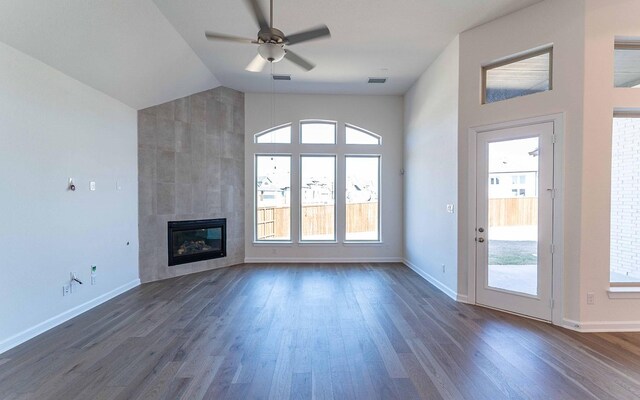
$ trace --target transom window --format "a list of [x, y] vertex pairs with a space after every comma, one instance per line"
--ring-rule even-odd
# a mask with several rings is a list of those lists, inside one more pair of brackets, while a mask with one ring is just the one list
[[346, 144], [364, 144], [379, 145], [381, 141], [381, 137], [373, 133], [367, 131], [361, 128], [347, 124], [345, 127], [345, 140]]
[[615, 56], [614, 81], [615, 87], [628, 88], [640, 88], [640, 41], [636, 40], [637, 41], [618, 41], [615, 45]]
[[286, 124], [278, 127], [273, 128], [255, 135], [254, 138], [255, 143], [285, 143], [283, 144], [291, 143], [291, 124]]
[[[350, 124], [339, 124], [333, 121], [303, 120], [296, 124], [286, 124], [255, 134], [254, 204], [255, 210], [254, 241], [268, 243], [297, 241], [301, 243], [332, 242], [379, 242], [381, 238], [380, 226], [381, 150], [381, 136]], [[299, 135], [291, 135], [294, 126], [299, 126]], [[292, 143], [293, 137], [299, 137], [299, 143]], [[371, 145], [376, 147], [344, 145]], [[337, 216], [341, 216], [342, 221], [337, 221]], [[277, 147], [278, 153], [273, 152]]]
[[303, 144], [336, 144], [336, 122], [316, 121], [300, 121], [300, 142]]
[[482, 103], [485, 104], [552, 90], [552, 47], [526, 54], [510, 58], [484, 66], [482, 70], [483, 80], [483, 92]]

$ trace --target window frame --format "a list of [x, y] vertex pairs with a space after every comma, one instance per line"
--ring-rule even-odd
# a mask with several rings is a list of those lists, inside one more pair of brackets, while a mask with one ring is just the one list
[[[614, 40], [614, 58], [613, 85], [615, 89], [640, 89], [640, 79], [637, 81], [639, 86], [617, 86], [615, 80], [617, 72], [615, 66], [615, 61], [616, 57], [615, 52], [617, 50], [632, 50], [637, 51], [640, 56], [640, 40]], [[614, 118], [616, 118], [615, 115], [614, 113]]]
[[[381, 246], [384, 242], [383, 221], [384, 213], [382, 200], [383, 196], [383, 163], [382, 159], [385, 153], [382, 136], [378, 134], [344, 121], [318, 118], [296, 120], [260, 131], [253, 137], [288, 125], [292, 128], [291, 143], [258, 143], [254, 140], [250, 145], [250, 156], [253, 156], [253, 176], [249, 178], [253, 185], [252, 189], [246, 186], [247, 190], [252, 190], [253, 197], [252, 203], [254, 220], [252, 226], [252, 244], [256, 247], [271, 247], [338, 246]], [[291, 161], [290, 224], [290, 240], [281, 241], [275, 240], [257, 240], [258, 199], [257, 194], [257, 156], [289, 156]], [[334, 180], [334, 240], [302, 240], [301, 156], [333, 156], [335, 161]], [[346, 198], [346, 178], [345, 173], [347, 156], [374, 156], [379, 157], [378, 183], [379, 187], [378, 228], [378, 240], [366, 240], [360, 241], [346, 240]], [[301, 125], [305, 123], [326, 123], [334, 125], [335, 143], [301, 143], [302, 137]], [[346, 126], [352, 127], [380, 138], [378, 144], [346, 144]], [[294, 130], [298, 132], [297, 139]]]
[[[344, 144], [348, 146], [381, 146], [383, 145], [381, 136], [365, 129], [349, 123], [345, 123], [345, 133]], [[379, 143], [370, 143], [366, 144], [358, 143], [347, 143], [347, 135], [346, 130], [349, 128], [364, 133], [377, 139]]]
[[549, 54], [549, 89], [541, 93], [552, 91], [554, 86], [553, 78], [554, 50], [554, 45], [550, 45], [541, 48], [530, 50], [520, 54], [508, 57], [504, 59], [486, 64], [481, 67], [481, 105], [497, 103], [514, 99], [520, 97], [525, 97], [530, 95], [517, 96], [507, 99], [491, 102], [487, 102], [487, 72], [491, 70], [522, 61], [540, 56], [545, 54]]
[[[317, 119], [308, 119], [304, 120], [300, 120], [298, 123], [298, 131], [299, 129], [298, 138], [298, 144], [304, 146], [338, 146], [338, 123], [337, 121]], [[320, 124], [333, 125], [334, 128], [333, 133], [333, 143], [313, 143], [303, 142], [302, 133], [303, 135], [303, 124]]]
[[[293, 136], [293, 122], [287, 122], [289, 123], [282, 124], [268, 129], [254, 134], [253, 136], [254, 140], [253, 139], [254, 144], [261, 145], [291, 145]], [[258, 142], [258, 138], [267, 134], [281, 129], [288, 126], [290, 129], [289, 142]]]
[[[382, 154], [378, 153], [376, 154], [348, 153], [344, 155], [344, 162], [345, 168], [344, 172], [345, 178], [345, 188], [344, 186], [345, 194], [344, 202], [345, 216], [345, 221], [344, 243], [347, 244], [357, 244], [378, 243], [382, 243], [382, 199], [383, 195], [382, 184]], [[346, 161], [348, 157], [355, 158], [378, 158], [378, 169], [377, 173], [378, 179], [378, 194], [377, 239], [371, 240], [348, 240], [347, 237], [346, 212], [347, 201], [346, 196], [346, 180], [347, 172]]]
[[[337, 201], [338, 169], [338, 159], [339, 155], [336, 153], [307, 153], [301, 152], [298, 157], [298, 162], [299, 166], [298, 173], [298, 209], [299, 221], [298, 226], [299, 230], [298, 239], [298, 243], [303, 244], [313, 244], [334, 243], [338, 243], [337, 214], [338, 203]], [[333, 217], [333, 239], [325, 240], [313, 240], [303, 239], [303, 219], [302, 184], [303, 175], [302, 162], [303, 158], [312, 158], [310, 157], [325, 158], [333, 157], [334, 161], [334, 174], [333, 181], [334, 185], [333, 196], [333, 204], [334, 208]], [[315, 146], [319, 144], [311, 144]]]
[[[275, 244], [280, 243], [289, 244], [293, 242], [292, 227], [293, 211], [293, 204], [289, 205], [290, 209], [289, 230], [289, 240], [262, 240], [258, 239], [258, 231], [257, 227], [258, 221], [258, 191], [257, 186], [258, 170], [257, 172], [258, 164], [258, 157], [289, 157], [290, 182], [290, 192], [292, 192], [293, 186], [293, 180], [291, 175], [294, 155], [291, 153], [281, 153], [255, 152], [253, 157], [254, 161], [253, 175], [253, 214], [254, 218], [253, 225], [253, 243], [262, 245], [267, 244]], [[268, 145], [272, 143], [259, 143]], [[293, 199], [290, 195], [290, 201]]]
[[[615, 111], [613, 115], [611, 127], [611, 139], [613, 139], [613, 128], [615, 119], [621, 118], [619, 119], [629, 118], [640, 119], [640, 110], [631, 110], [629, 111]], [[612, 288], [640, 288], [640, 277], [637, 281], [621, 282], [612, 282], [609, 276], [609, 286]], [[609, 275], [611, 272], [612, 267], [611, 262], [611, 225], [609, 231], [609, 267]], [[610, 207], [609, 212], [610, 226], [611, 224], [611, 213], [612, 209], [611, 204], [611, 197], [610, 200]], [[613, 171], [613, 156], [612, 158], [612, 164], [610, 167], [610, 176]], [[610, 150], [613, 154], [613, 145]], [[612, 178], [610, 184], [611, 186], [613, 183]]]

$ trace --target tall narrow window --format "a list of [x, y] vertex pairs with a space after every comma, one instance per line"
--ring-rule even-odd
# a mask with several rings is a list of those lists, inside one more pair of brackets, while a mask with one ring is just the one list
[[631, 117], [622, 116], [614, 118], [612, 142], [611, 204], [610, 267], [610, 282], [622, 285], [627, 283], [640, 284], [640, 246], [636, 243], [640, 235], [640, 207], [640, 182], [638, 178], [640, 174], [640, 117]]
[[279, 143], [286, 144], [291, 143], [291, 124], [287, 124], [256, 134], [254, 137], [255, 143], [261, 143], [259, 144], [270, 143]]
[[290, 234], [291, 208], [290, 204], [291, 172], [291, 155], [256, 155], [256, 189], [256, 216], [255, 221], [256, 225], [255, 232], [257, 241], [288, 241], [292, 238]]
[[635, 41], [633, 42], [616, 42], [615, 47], [615, 58], [614, 79], [615, 87], [630, 88], [640, 88], [640, 41]]
[[492, 64], [483, 67], [483, 103], [491, 103], [499, 101], [532, 94], [552, 90], [552, 47], [547, 49], [530, 53], [526, 55], [512, 58]]
[[301, 213], [301, 228], [300, 237], [302, 241], [335, 241], [335, 178], [336, 156], [302, 155], [300, 159], [300, 191]]
[[300, 126], [300, 142], [303, 144], [336, 144], [336, 122], [314, 121], [301, 121]]
[[346, 156], [346, 224], [345, 241], [379, 241], [379, 192], [380, 156]]

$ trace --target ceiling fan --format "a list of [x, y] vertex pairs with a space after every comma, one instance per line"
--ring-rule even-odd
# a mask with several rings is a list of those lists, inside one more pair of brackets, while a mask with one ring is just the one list
[[312, 70], [316, 65], [284, 47], [324, 37], [330, 37], [330, 32], [327, 26], [323, 25], [307, 30], [289, 35], [286, 35], [281, 31], [273, 27], [273, 0], [270, 0], [270, 19], [269, 24], [261, 7], [257, 0], [245, 0], [251, 9], [260, 28], [257, 35], [257, 39], [252, 39], [206, 31], [205, 36], [210, 40], [221, 40], [242, 43], [258, 44], [258, 54], [249, 64], [245, 69], [252, 72], [258, 72], [262, 71], [268, 62], [274, 63], [280, 61], [284, 58], [308, 71]]

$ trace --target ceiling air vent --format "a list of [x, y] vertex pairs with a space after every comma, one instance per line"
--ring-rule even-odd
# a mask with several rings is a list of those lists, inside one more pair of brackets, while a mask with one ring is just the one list
[[388, 78], [371, 77], [368, 79], [368, 83], [371, 84], [381, 84], [386, 83], [387, 79]]
[[289, 81], [291, 80], [291, 76], [289, 75], [273, 75], [273, 80], [280, 81]]

